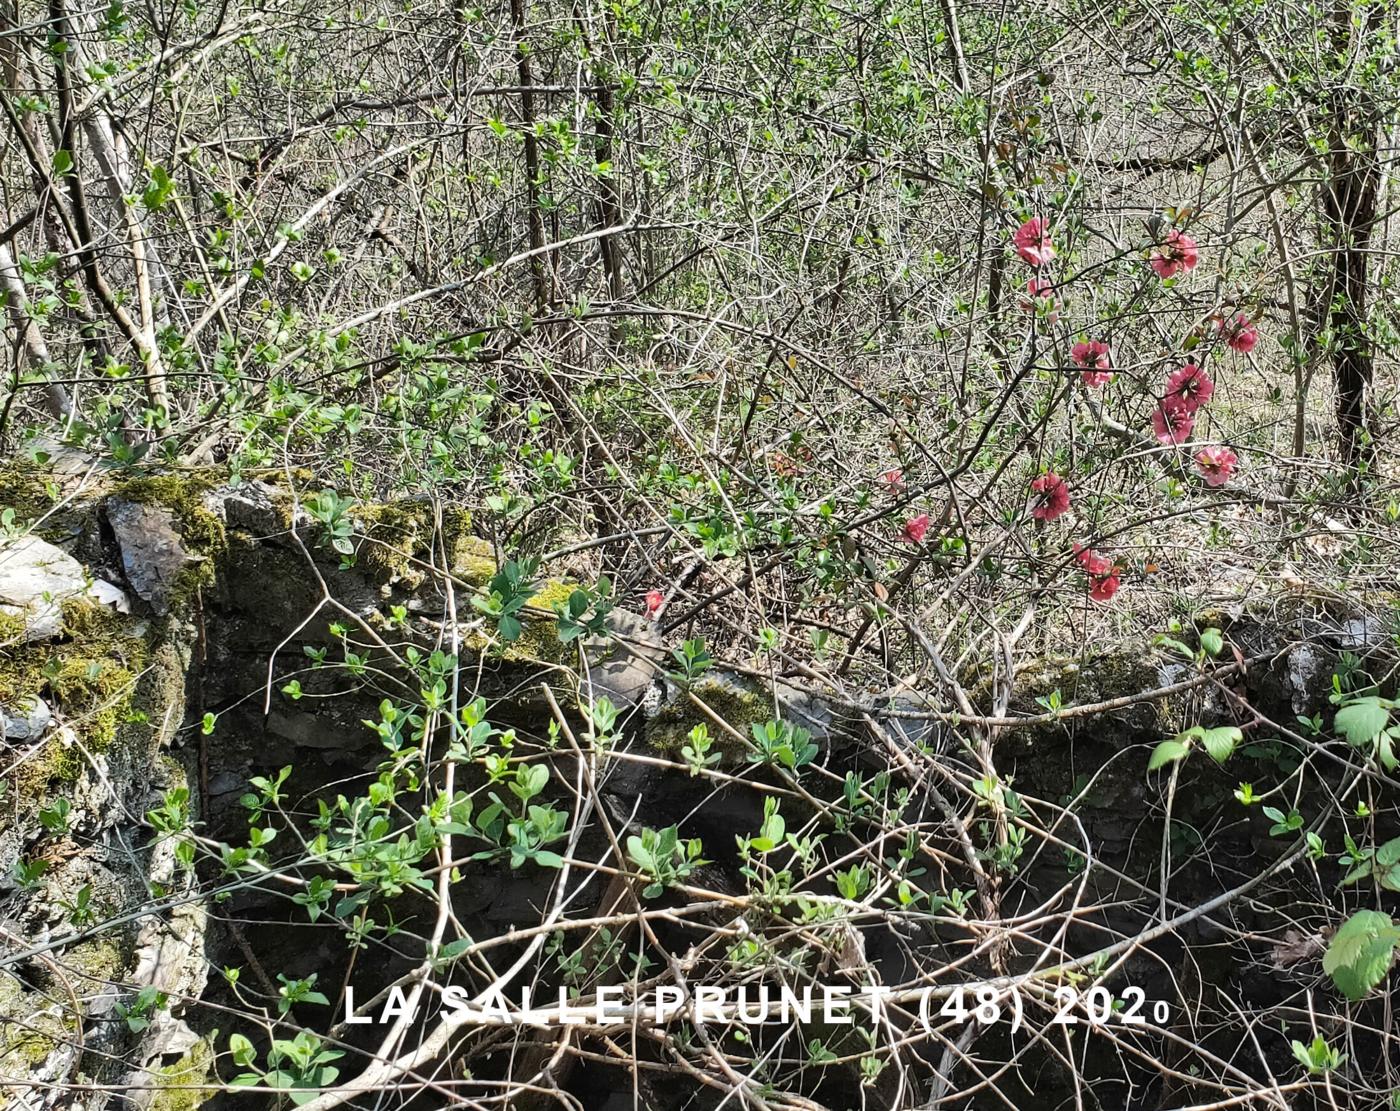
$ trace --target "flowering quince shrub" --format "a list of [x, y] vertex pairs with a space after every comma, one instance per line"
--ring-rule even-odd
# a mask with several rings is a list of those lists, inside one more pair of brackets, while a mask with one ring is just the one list
[[[5, 15], [0, 329], [0, 548], [42, 537], [116, 578], [123, 510], [108, 501], [81, 537], [68, 528], [96, 488], [169, 510], [181, 536], [212, 538], [164, 617], [134, 588], [115, 626], [63, 605], [64, 636], [36, 642], [9, 616], [0, 643], [2, 723], [51, 732], [4, 746], [0, 1070], [23, 1106], [113, 1106], [128, 1087], [162, 1107], [175, 1048], [218, 1026], [210, 1083], [305, 1107], [602, 1107], [616, 1090], [641, 1107], [1399, 1109], [1400, 712], [1393, 584], [1400, 557], [1400, 221], [1394, 220], [1400, 83], [1393, 4], [1262, 3], [992, 5], [801, 1], [467, 5], [76, 4], [17, 0]], [[775, 1030], [642, 1014], [554, 1029], [443, 1027], [438, 1005], [397, 1029], [329, 1014], [353, 985], [360, 1006], [400, 982], [588, 1001], [617, 987], [890, 985], [898, 998]], [[175, 928], [177, 904], [250, 928], [169, 945], [229, 971], [160, 1003], [129, 930]], [[167, 716], [119, 693], [163, 662], [154, 639], [207, 624], [210, 661]], [[86, 975], [94, 940], [134, 956], [126, 972]], [[254, 661], [216, 627], [232, 613], [269, 649]], [[308, 754], [290, 735], [325, 717], [335, 737]], [[989, 978], [1002, 1011], [992, 1020], [972, 982]], [[343, 722], [373, 722], [353, 752]]]
[[[1240, 461], [1237, 453], [1223, 445], [1193, 446], [1198, 424], [1214, 396], [1217, 384], [1200, 362], [1191, 357], [1166, 373], [1158, 393], [1152, 395], [1148, 429], [1156, 443], [1168, 449], [1186, 449], [1196, 473], [1207, 488], [1223, 487], [1230, 481]], [[1059, 323], [1063, 305], [1057, 294], [1059, 287], [1051, 271], [1058, 256], [1047, 217], [1037, 215], [1023, 221], [1012, 233], [1010, 244], [1017, 258], [1033, 271], [1017, 304], [1022, 312], [1031, 313], [1049, 329]], [[1196, 238], [1173, 226], [1148, 252], [1149, 268], [1162, 281], [1188, 276], [1202, 263]], [[1068, 346], [1068, 362], [1085, 390], [1100, 390], [1116, 378], [1108, 340], [1080, 338]], [[1055, 521], [1071, 509], [1069, 486], [1053, 469], [1031, 480], [1030, 518], [1041, 522]], [[1074, 556], [1087, 577], [1089, 597], [1096, 601], [1112, 600], [1121, 585], [1124, 565], [1076, 544]], [[1242, 312], [1229, 319], [1217, 316], [1214, 320], [1214, 337], [1223, 347], [1243, 355], [1252, 352], [1259, 339], [1258, 329]], [[1199, 333], [1184, 337], [1184, 347], [1193, 348], [1200, 342]]]
[[1248, 354], [1253, 350], [1258, 340], [1257, 329], [1242, 312], [1228, 322], [1222, 318], [1216, 325], [1218, 333], [1227, 346], [1233, 350], [1242, 354]]
[[1037, 316], [1052, 326], [1059, 321], [1059, 304], [1055, 297], [1054, 286], [1048, 279], [1032, 276], [1027, 280], [1025, 295], [1020, 302], [1020, 307], [1023, 312]]
[[1047, 223], [1042, 217], [1032, 217], [1024, 222], [1014, 233], [1012, 240], [1016, 253], [1028, 264], [1034, 267], [1044, 266], [1054, 259], [1056, 253], [1049, 232]]
[[1234, 452], [1224, 446], [1207, 446], [1196, 453], [1194, 459], [1197, 467], [1204, 480], [1209, 486], [1216, 487], [1224, 485], [1229, 479], [1238, 460]]
[[930, 526], [930, 516], [926, 513], [921, 513], [907, 520], [901, 529], [901, 538], [906, 542], [912, 544], [921, 544], [924, 540]]
[[1201, 368], [1191, 361], [1168, 376], [1162, 404], [1182, 409], [1194, 416], [1198, 410], [1210, 400], [1214, 392], [1214, 384]]
[[1116, 562], [1089, 548], [1076, 543], [1074, 547], [1075, 558], [1087, 577], [1089, 597], [1096, 601], [1106, 602], [1112, 599], [1121, 585], [1121, 568]]

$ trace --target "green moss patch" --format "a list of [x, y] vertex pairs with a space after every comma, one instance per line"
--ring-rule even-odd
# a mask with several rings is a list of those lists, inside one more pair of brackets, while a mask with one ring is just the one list
[[133, 636], [129, 622], [109, 606], [86, 599], [71, 599], [62, 604], [64, 639], [44, 644], [10, 644], [0, 648], [0, 702], [15, 706], [30, 697], [39, 697], [59, 708], [89, 748], [95, 751], [105, 750], [115, 737], [118, 725], [127, 719], [139, 675], [150, 655], [145, 637]]
[[209, 1039], [201, 1039], [186, 1054], [170, 1065], [161, 1067], [153, 1073], [153, 1083], [160, 1087], [149, 1106], [149, 1111], [195, 1111], [217, 1094], [217, 1089], [204, 1086], [213, 1076], [215, 1055]]
[[205, 505], [205, 496], [227, 482], [226, 472], [215, 468], [184, 474], [168, 474], [146, 475], [126, 479], [118, 483], [114, 491], [117, 496], [138, 504], [163, 507], [171, 511], [174, 524], [190, 554], [208, 557], [222, 553], [227, 546], [224, 525], [220, 517]]
[[[388, 504], [358, 504], [349, 511], [366, 542], [357, 548], [357, 565], [382, 582], [401, 582], [411, 588], [421, 585], [427, 578], [427, 567], [440, 563], [433, 504], [425, 500], [410, 500]], [[469, 534], [471, 514], [464, 509], [443, 507], [441, 546], [449, 553], [452, 570], [475, 585], [494, 574], [496, 565], [486, 542]]]
[[[775, 718], [773, 702], [768, 692], [755, 685], [743, 683], [731, 677], [705, 676], [691, 684], [690, 693], [714, 715], [728, 724], [741, 736], [749, 738], [752, 724], [763, 724]], [[695, 725], [706, 725], [718, 751], [725, 757], [727, 764], [742, 761], [748, 751], [747, 747], [717, 725], [714, 720], [683, 694], [659, 711], [647, 724], [646, 739], [656, 751], [668, 755], [679, 754]]]

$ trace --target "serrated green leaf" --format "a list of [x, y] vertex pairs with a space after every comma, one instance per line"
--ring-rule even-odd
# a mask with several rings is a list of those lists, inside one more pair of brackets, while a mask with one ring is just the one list
[[1352, 702], [1337, 711], [1334, 722], [1335, 729], [1354, 747], [1363, 747], [1373, 743], [1389, 723], [1390, 711], [1377, 697], [1366, 697]]
[[1218, 656], [1224, 648], [1223, 636], [1220, 629], [1211, 626], [1200, 633], [1200, 642], [1202, 649], [1212, 657]]
[[1361, 910], [1352, 915], [1337, 931], [1324, 955], [1323, 967], [1338, 988], [1352, 1001], [1359, 1000], [1384, 979], [1390, 968], [1394, 950], [1400, 935], [1390, 916], [1379, 911]]

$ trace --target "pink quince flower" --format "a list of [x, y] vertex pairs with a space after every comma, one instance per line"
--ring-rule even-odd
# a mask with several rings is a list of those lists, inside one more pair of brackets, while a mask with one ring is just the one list
[[1073, 546], [1076, 561], [1089, 575], [1099, 575], [1107, 573], [1112, 566], [1111, 562], [1094, 550], [1076, 542]]
[[1149, 264], [1161, 279], [1168, 279], [1181, 272], [1193, 270], [1199, 261], [1199, 250], [1194, 239], [1174, 228], [1168, 232], [1165, 244], [1152, 252]]
[[1096, 601], [1109, 601], [1121, 586], [1121, 572], [1117, 564], [1093, 550], [1076, 543], [1074, 547], [1075, 557], [1089, 579], [1089, 596]]
[[1052, 521], [1067, 512], [1070, 506], [1071, 498], [1067, 483], [1052, 470], [1032, 480], [1031, 489], [1035, 496], [1031, 511], [1032, 518], [1045, 521]]
[[1242, 312], [1236, 316], [1233, 321], [1220, 320], [1217, 324], [1217, 331], [1228, 347], [1240, 353], [1247, 354], [1256, 346], [1259, 336], [1256, 328]]
[[1188, 362], [1167, 377], [1167, 391], [1163, 403], [1174, 403], [1184, 408], [1192, 415], [1203, 405], [1209, 402], [1214, 393], [1214, 384], [1205, 371], [1193, 362]]
[[930, 519], [928, 514], [924, 513], [911, 518], [902, 528], [901, 537], [906, 543], [921, 544], [930, 526]]
[[664, 594], [659, 590], [652, 589], [645, 596], [645, 604], [644, 615], [649, 620], [656, 620], [665, 602]]
[[898, 468], [893, 468], [884, 472], [881, 477], [886, 489], [889, 494], [896, 496], [904, 492], [905, 484], [902, 470]]
[[1046, 221], [1040, 217], [1034, 217], [1023, 223], [1012, 236], [1013, 245], [1018, 255], [1031, 266], [1038, 267], [1047, 263], [1055, 257], [1055, 250], [1051, 241]]
[[1208, 486], [1217, 487], [1224, 485], [1230, 478], [1238, 462], [1238, 456], [1226, 446], [1208, 446], [1197, 452], [1194, 458], [1198, 471]]
[[1083, 383], [1089, 387], [1102, 387], [1113, 379], [1108, 344], [1102, 341], [1096, 341], [1074, 343], [1071, 352], [1071, 359], [1074, 365], [1080, 368]]
[[1160, 402], [1152, 417], [1153, 428], [1156, 439], [1163, 444], [1179, 444], [1190, 438], [1194, 425], [1194, 411], [1168, 397]]
[[1106, 602], [1112, 599], [1121, 585], [1120, 574], [1116, 569], [1107, 574], [1099, 576], [1091, 576], [1089, 594], [1090, 598], [1096, 601]]

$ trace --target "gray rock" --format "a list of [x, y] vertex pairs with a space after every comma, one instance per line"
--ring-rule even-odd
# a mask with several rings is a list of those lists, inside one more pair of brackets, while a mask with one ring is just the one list
[[1344, 650], [1355, 651], [1370, 651], [1385, 646], [1388, 640], [1389, 624], [1377, 614], [1365, 613], [1353, 617], [1339, 624], [1334, 634], [1338, 646]]
[[241, 793], [247, 790], [248, 781], [246, 776], [237, 775], [228, 771], [220, 771], [210, 779], [209, 792], [211, 796], [227, 795], [236, 792]]
[[107, 514], [121, 552], [124, 573], [132, 589], [160, 616], [168, 612], [170, 595], [178, 576], [193, 559], [186, 551], [168, 508], [113, 498], [107, 502]]
[[12, 706], [0, 706], [0, 728], [3, 732], [3, 740], [12, 743], [35, 741], [45, 732], [52, 720], [51, 710], [43, 700], [32, 696], [25, 701]]
[[1304, 713], [1310, 706], [1319, 690], [1325, 685], [1326, 678], [1332, 667], [1332, 656], [1310, 643], [1303, 643], [1292, 649], [1287, 655], [1286, 681], [1291, 707], [1296, 715]]
[[69, 554], [33, 535], [6, 541], [0, 548], [0, 612], [25, 620], [24, 641], [28, 643], [58, 636], [62, 631], [62, 604], [69, 599], [83, 597], [126, 611], [126, 598], [119, 589], [105, 582], [90, 582], [82, 565]]
[[222, 512], [230, 528], [238, 529], [260, 537], [272, 536], [286, 531], [281, 509], [275, 503], [267, 486], [260, 482], [250, 482], [236, 488], [229, 488], [217, 492], [212, 496], [221, 502]]
[[643, 702], [656, 684], [666, 657], [665, 649], [652, 626], [641, 617], [622, 610], [612, 610], [607, 622], [614, 637], [590, 638], [585, 647], [588, 664], [588, 679], [594, 696], [605, 696], [620, 709], [630, 710]]

